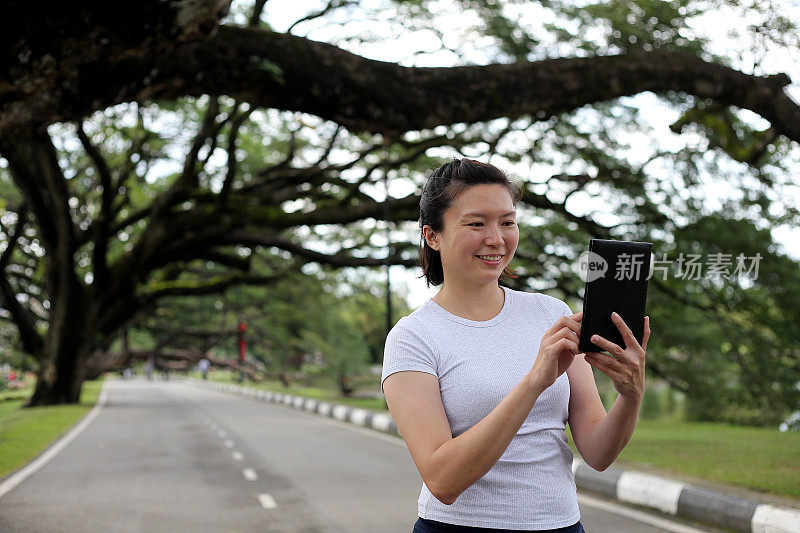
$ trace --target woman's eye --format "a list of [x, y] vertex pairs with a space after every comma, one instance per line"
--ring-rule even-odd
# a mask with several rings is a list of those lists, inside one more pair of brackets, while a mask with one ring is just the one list
[[483, 224], [480, 222], [475, 222], [468, 224], [471, 226], [479, 226]]
[[508, 225], [511, 226], [515, 224], [515, 221], [508, 221], [504, 223]]

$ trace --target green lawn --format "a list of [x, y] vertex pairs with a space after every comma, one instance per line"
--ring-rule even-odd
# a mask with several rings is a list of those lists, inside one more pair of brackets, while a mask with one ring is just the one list
[[666, 473], [681, 474], [737, 486], [749, 490], [791, 498], [800, 501], [800, 432], [780, 432], [774, 429], [736, 426], [720, 423], [687, 422], [640, 420], [631, 441], [617, 459], [622, 462], [661, 470]]
[[[782, 433], [774, 429], [735, 426], [719, 423], [696, 423], [677, 421], [673, 417], [663, 420], [640, 419], [631, 441], [621, 454], [614, 466], [621, 468], [639, 468], [643, 470], [722, 483], [748, 490], [796, 500], [800, 507], [800, 432]], [[383, 399], [354, 399], [341, 397], [337, 391], [322, 387], [285, 387], [276, 381], [256, 384], [245, 382], [246, 386], [294, 395], [311, 397], [336, 403], [356, 406], [386, 413]], [[235, 383], [233, 376], [219, 371], [211, 375], [212, 379], [228, 383]], [[573, 452], [577, 453], [568, 427], [567, 432]]]
[[32, 392], [32, 388], [23, 391], [3, 392], [0, 396], [0, 414], [0, 478], [17, 470], [36, 457], [84, 416], [96, 402], [102, 385], [102, 380], [84, 382], [80, 404], [74, 405], [51, 406], [22, 409], [23, 403]]

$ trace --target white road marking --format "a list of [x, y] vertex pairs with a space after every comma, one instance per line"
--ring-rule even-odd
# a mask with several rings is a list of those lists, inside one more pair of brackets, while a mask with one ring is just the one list
[[224, 442], [224, 446], [228, 448], [233, 448], [234, 446], [234, 442], [231, 440], [227, 440]]
[[615, 504], [580, 493], [578, 493], [578, 500], [580, 504], [599, 509], [618, 515], [624, 516], [653, 526], [662, 530], [677, 533], [706, 533], [706, 531], [674, 522], [651, 515], [638, 510]]
[[245, 468], [241, 471], [245, 479], [249, 481], [254, 481], [258, 479], [258, 477], [254, 469], [250, 468]]
[[227, 434], [224, 430], [220, 430], [219, 432], [218, 430], [218, 435], [220, 438], [224, 438], [228, 435]]
[[[578, 493], [578, 501], [582, 504], [636, 520], [673, 533], [707, 533], [707, 531], [660, 518], [641, 511]], [[406, 444], [401, 437], [391, 435], [367, 428], [325, 417], [315, 413], [301, 410], [299, 412], [318, 421], [361, 433], [405, 448]], [[266, 509], [278, 508], [275, 500], [268, 494], [258, 494], [257, 496], [262, 506]], [[320, 410], [327, 414], [333, 406], [326, 404]], [[573, 472], [577, 466], [577, 461], [572, 464]], [[243, 475], [247, 477], [244, 471], [249, 469], [243, 469]]]
[[0, 484], [0, 498], [7, 493], [45, 465], [59, 453], [83, 431], [88, 427], [97, 416], [106, 402], [108, 394], [107, 387], [108, 382], [104, 382], [97, 403], [87, 415], [65, 435], [33, 461]]
[[256, 494], [261, 506], [265, 509], [276, 509], [277, 505], [276, 501], [272, 497], [272, 496], [266, 493]]
[[243, 454], [241, 452], [237, 451], [233, 451], [231, 455], [234, 461], [242, 461], [244, 458]]

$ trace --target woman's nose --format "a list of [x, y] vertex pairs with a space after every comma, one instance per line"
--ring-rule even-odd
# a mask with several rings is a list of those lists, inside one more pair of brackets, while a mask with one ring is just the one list
[[500, 228], [497, 226], [491, 225], [487, 225], [487, 233], [485, 237], [485, 242], [490, 243], [502, 243], [502, 234]]

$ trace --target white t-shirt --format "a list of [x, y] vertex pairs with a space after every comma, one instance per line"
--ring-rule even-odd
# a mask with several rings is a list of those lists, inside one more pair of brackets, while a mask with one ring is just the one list
[[[409, 315], [400, 319], [387, 336], [385, 348], [381, 384], [390, 375], [399, 371], [413, 370], [434, 374], [439, 380], [442, 401], [454, 438], [466, 431], [489, 414], [512, 389], [519, 384], [534, 364], [543, 335], [559, 317], [573, 314], [568, 305], [559, 299], [544, 294], [522, 292], [503, 287], [505, 294], [504, 305], [499, 314], [487, 321], [474, 321], [451, 314], [431, 299]], [[445, 505], [434, 497], [423, 482], [418, 502], [419, 517], [447, 523], [477, 527], [533, 530], [566, 527], [578, 522], [580, 515], [572, 466], [573, 455], [565, 432], [569, 411], [570, 386], [567, 374], [563, 374], [539, 396], [527, 418], [505, 452], [491, 470], [461, 494], [452, 505]]]

